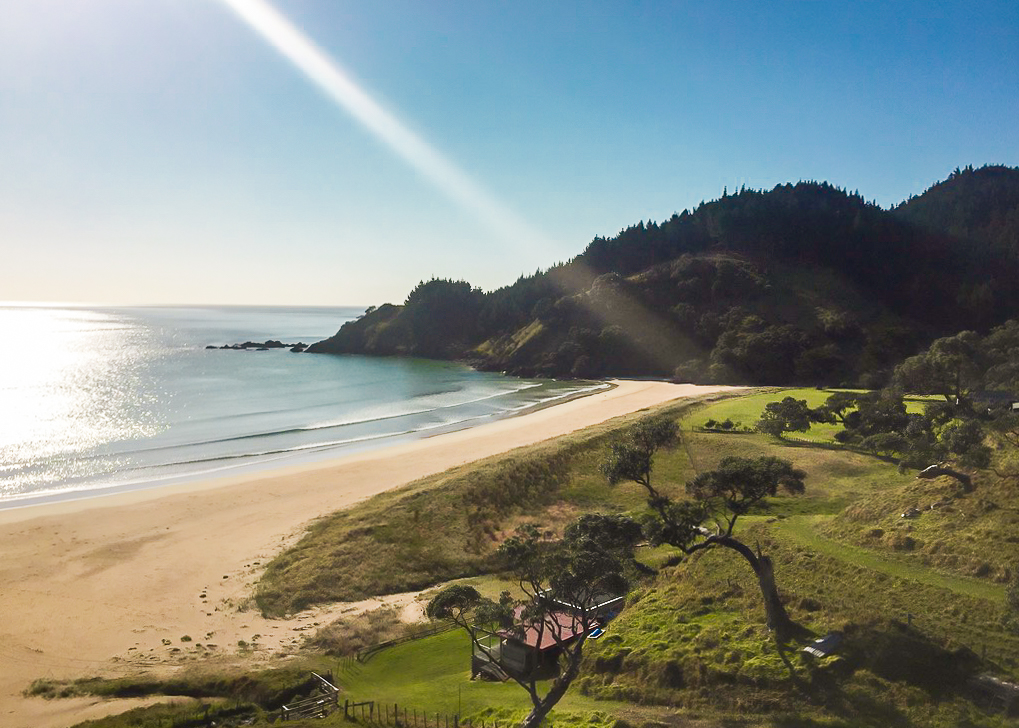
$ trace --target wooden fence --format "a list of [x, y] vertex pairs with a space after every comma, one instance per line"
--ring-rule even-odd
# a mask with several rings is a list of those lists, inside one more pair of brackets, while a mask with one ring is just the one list
[[318, 680], [318, 693], [312, 697], [300, 700], [283, 706], [280, 711], [280, 720], [285, 721], [303, 718], [324, 717], [339, 708], [339, 689], [331, 683], [332, 677], [331, 673], [328, 674], [328, 679], [313, 672], [312, 677]]
[[508, 721], [482, 720], [475, 724], [471, 718], [461, 721], [459, 715], [437, 712], [431, 713], [395, 703], [379, 703], [375, 701], [354, 702], [344, 701], [344, 717], [350, 721], [379, 726], [392, 726], [396, 728], [509, 728], [516, 723]]
[[357, 662], [362, 663], [366, 662], [377, 653], [382, 650], [389, 647], [449, 631], [457, 626], [451, 622], [445, 622], [436, 626], [409, 634], [402, 637], [378, 643], [358, 652], [355, 658]]

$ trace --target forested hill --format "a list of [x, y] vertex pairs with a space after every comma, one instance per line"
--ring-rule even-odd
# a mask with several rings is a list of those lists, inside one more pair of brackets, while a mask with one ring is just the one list
[[[1017, 169], [986, 168], [959, 174], [890, 212], [827, 183], [802, 182], [760, 191], [743, 189], [659, 223], [641, 222], [610, 238], [597, 238], [575, 259], [487, 294], [461, 281], [434, 280], [418, 284], [402, 306], [386, 304], [343, 326], [336, 335], [311, 347], [308, 351], [468, 359], [483, 368], [523, 375], [595, 377], [606, 376], [674, 376], [685, 381], [780, 384], [879, 384], [890, 366], [936, 337], [966, 328], [985, 329], [1014, 315], [1019, 298], [1017, 242], [1014, 232], [992, 242], [984, 236], [1001, 225], [953, 226], [913, 206], [959, 178], [1003, 169], [1014, 178]], [[954, 199], [983, 195], [981, 183], [950, 188]], [[1015, 220], [1019, 205], [996, 204], [993, 219]], [[959, 210], [985, 209], [976, 201], [955, 204]]]
[[920, 196], [912, 197], [895, 209], [895, 213], [904, 220], [935, 230], [947, 232], [958, 237], [989, 245], [1015, 259], [1019, 259], [1019, 169], [1002, 166], [986, 166], [975, 170], [971, 167], [953, 172], [947, 180], [935, 184]]

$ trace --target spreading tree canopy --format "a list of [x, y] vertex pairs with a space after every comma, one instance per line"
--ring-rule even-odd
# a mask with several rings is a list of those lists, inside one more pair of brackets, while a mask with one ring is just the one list
[[[607, 515], [585, 515], [569, 526], [558, 540], [532, 524], [522, 527], [500, 547], [499, 554], [515, 577], [524, 599], [514, 601], [506, 591], [497, 601], [484, 598], [473, 586], [455, 585], [445, 588], [429, 602], [426, 611], [429, 617], [449, 619], [467, 632], [476, 651], [498, 664], [498, 657], [485, 642], [485, 637], [498, 629], [504, 633], [521, 635], [529, 629], [538, 631], [538, 644], [551, 638], [559, 649], [559, 670], [546, 693], [540, 694], [542, 674], [509, 672], [509, 676], [526, 691], [532, 702], [532, 709], [523, 722], [521, 728], [535, 728], [564, 695], [579, 673], [587, 636], [597, 623], [596, 601], [607, 594], [624, 595], [628, 589], [634, 546], [641, 537], [640, 525], [625, 516]], [[536, 643], [532, 648], [536, 659], [539, 649]]]
[[766, 405], [761, 418], [757, 424], [758, 431], [780, 438], [786, 432], [805, 432], [810, 428], [812, 413], [805, 400], [798, 400], [788, 395], [779, 402], [771, 402]]
[[686, 554], [713, 548], [726, 548], [740, 554], [752, 568], [758, 580], [765, 606], [768, 626], [780, 641], [789, 636], [795, 627], [779, 599], [771, 558], [752, 549], [733, 535], [739, 517], [781, 489], [792, 494], [803, 493], [806, 474], [786, 461], [773, 457], [747, 458], [730, 456], [723, 458], [717, 469], [702, 473], [686, 484], [687, 500], [676, 501], [661, 493], [651, 482], [654, 456], [658, 450], [676, 444], [677, 432], [676, 422], [666, 419], [650, 419], [639, 423], [625, 440], [612, 444], [610, 456], [600, 468], [611, 484], [632, 480], [645, 488], [653, 515], [644, 523], [644, 532], [653, 543], [673, 545]]

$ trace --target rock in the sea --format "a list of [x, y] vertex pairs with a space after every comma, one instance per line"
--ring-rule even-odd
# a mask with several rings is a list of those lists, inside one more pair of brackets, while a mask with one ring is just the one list
[[295, 344], [290, 344], [284, 343], [278, 340], [268, 340], [264, 342], [259, 342], [247, 341], [243, 343], [229, 344], [218, 346], [210, 345], [205, 348], [210, 349], [235, 350], [250, 350], [263, 351], [271, 349], [277, 349], [290, 348], [291, 350], [304, 351], [308, 346], [302, 342]]

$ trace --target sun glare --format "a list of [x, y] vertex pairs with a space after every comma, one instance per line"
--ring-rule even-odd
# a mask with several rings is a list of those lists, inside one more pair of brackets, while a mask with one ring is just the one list
[[[221, 0], [331, 99], [446, 195], [480, 220], [493, 234], [515, 250], [535, 250], [546, 256], [553, 247], [547, 238], [498, 201], [465, 173], [378, 103], [350, 77], [342, 67], [298, 28], [265, 0]], [[657, 355], [647, 343], [631, 335], [642, 321], [665, 325], [661, 318], [632, 297], [623, 295], [627, 301], [609, 316], [592, 306], [591, 313], [605, 324], [619, 324], [627, 337], [653, 357]], [[581, 261], [573, 261], [572, 265], [585, 276], [590, 273]]]
[[548, 250], [544, 235], [532, 227], [496, 199], [465, 173], [378, 103], [352, 79], [340, 65], [278, 11], [264, 0], [221, 0], [331, 99], [451, 199], [469, 211], [488, 227], [493, 234], [516, 246]]

